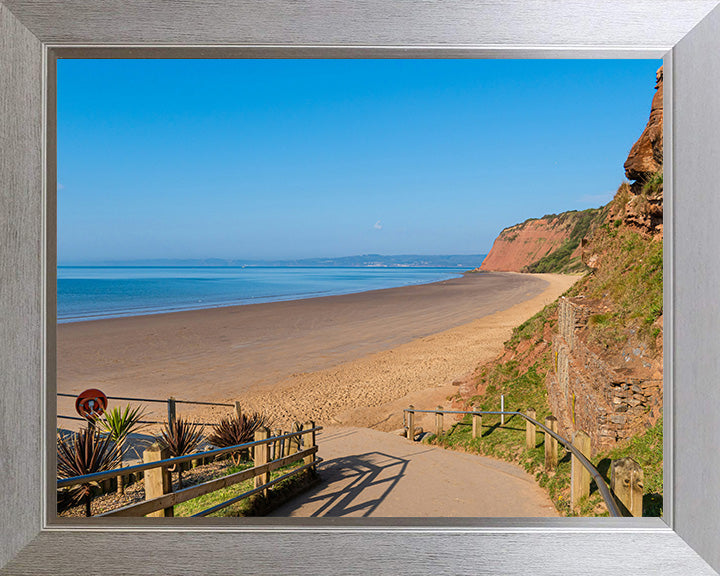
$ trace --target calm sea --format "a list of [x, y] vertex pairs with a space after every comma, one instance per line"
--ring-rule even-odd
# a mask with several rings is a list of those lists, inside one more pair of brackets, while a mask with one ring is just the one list
[[377, 268], [220, 267], [58, 267], [57, 302], [59, 323], [106, 318], [129, 316], [267, 302], [301, 299], [428, 283], [461, 276], [462, 271], [457, 268]]

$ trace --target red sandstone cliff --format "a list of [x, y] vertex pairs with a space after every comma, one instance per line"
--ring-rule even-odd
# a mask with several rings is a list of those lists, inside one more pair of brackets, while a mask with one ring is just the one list
[[626, 176], [632, 183], [621, 185], [612, 203], [607, 207], [592, 214], [588, 211], [563, 213], [530, 220], [504, 229], [496, 239], [491, 250], [479, 270], [484, 271], [546, 272], [564, 272], [581, 271], [584, 263], [592, 268], [598, 259], [593, 256], [587, 240], [594, 229], [604, 221], [611, 224], [621, 222], [630, 228], [645, 235], [661, 237], [663, 218], [663, 192], [662, 173], [663, 151], [663, 67], [656, 73], [656, 92], [652, 101], [649, 120], [642, 134], [632, 147], [624, 166]]
[[532, 220], [509, 227], [503, 230], [496, 239], [490, 252], [481, 265], [480, 270], [485, 271], [509, 271], [520, 272], [527, 266], [537, 261], [558, 249], [569, 236], [572, 229], [572, 222], [567, 220], [559, 222], [559, 216], [554, 215]]
[[[622, 201], [616, 195], [616, 211], [609, 217], [621, 220], [630, 227], [644, 234], [661, 237], [663, 226], [663, 181], [662, 177], [663, 155], [663, 67], [656, 72], [656, 92], [652, 102], [650, 115], [647, 126], [638, 140], [633, 146], [624, 165], [627, 179], [634, 180], [627, 189], [627, 198]], [[618, 193], [619, 197], [624, 192], [621, 188]]]
[[581, 240], [604, 220], [606, 211], [599, 209], [590, 209], [582, 211], [571, 211], [556, 215], [548, 215], [538, 219], [532, 219], [505, 229], [501, 232], [479, 270], [484, 271], [550, 272], [575, 272], [587, 270], [581, 259]]
[[631, 186], [634, 194], [639, 194], [643, 184], [662, 168], [663, 160], [663, 67], [656, 72], [656, 92], [652, 100], [650, 116], [646, 127], [638, 140], [633, 146], [624, 165], [626, 177], [635, 183]]

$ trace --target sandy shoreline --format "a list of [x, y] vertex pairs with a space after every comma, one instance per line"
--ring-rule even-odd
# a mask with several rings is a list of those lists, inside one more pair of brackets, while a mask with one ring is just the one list
[[[475, 274], [431, 284], [312, 299], [58, 325], [58, 392], [77, 393], [90, 386], [102, 389], [107, 395], [213, 401], [240, 401], [246, 409], [267, 412], [280, 425], [295, 420], [313, 419], [321, 423], [340, 422], [389, 429], [396, 425], [398, 406], [415, 395], [421, 400], [435, 400], [453, 381], [472, 371], [477, 364], [498, 354], [513, 328], [563, 293], [578, 277], [503, 273]], [[207, 419], [229, 412], [223, 408], [194, 411], [182, 407], [182, 411]], [[71, 399], [58, 399], [58, 414], [74, 415]], [[152, 416], [163, 418], [163, 405], [148, 405], [156, 410]]]

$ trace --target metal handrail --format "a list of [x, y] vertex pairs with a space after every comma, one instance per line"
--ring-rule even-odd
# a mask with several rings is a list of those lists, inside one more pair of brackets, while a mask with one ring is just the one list
[[416, 413], [433, 413], [473, 415], [519, 415], [538, 427], [564, 445], [566, 449], [572, 453], [588, 471], [594, 480], [604, 500], [611, 517], [621, 517], [622, 513], [604, 479], [598, 471], [582, 452], [581, 452], [570, 442], [538, 421], [519, 411], [467, 411], [433, 410], [404, 409], [403, 413], [404, 419], [407, 412]]
[[[58, 414], [55, 418], [71, 420], [75, 421], [88, 422], [88, 419], [80, 417], [72, 416], [67, 416]], [[152, 424], [162, 425], [166, 422], [159, 421], [137, 420], [137, 424], [147, 424], [154, 425]], [[194, 422], [192, 423], [202, 426], [214, 426], [216, 423], [198, 422]]]
[[112, 470], [57, 480], [57, 488], [89, 483], [132, 473], [160, 467], [166, 467], [191, 461], [202, 457], [217, 456], [260, 445], [268, 444], [280, 440], [322, 430], [321, 425], [308, 429], [294, 432], [224, 448], [220, 448], [208, 451], [197, 453], [129, 466]]
[[[143, 398], [121, 397], [107, 396], [108, 399], [115, 400], [163, 403], [167, 403], [169, 399], [151, 399]], [[234, 407], [233, 404], [198, 401], [179, 400], [175, 399], [175, 403], [191, 404], [196, 405], [223, 406], [221, 407]], [[57, 396], [76, 398], [78, 394], [60, 393], [58, 391]]]

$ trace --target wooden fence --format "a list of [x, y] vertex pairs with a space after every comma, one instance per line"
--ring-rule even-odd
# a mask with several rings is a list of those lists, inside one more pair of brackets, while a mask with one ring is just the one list
[[[310, 421], [303, 425], [296, 423], [291, 432], [270, 434], [269, 430], [264, 428], [257, 431], [253, 442], [166, 459], [166, 454], [156, 442], [144, 452], [144, 463], [83, 476], [57, 480], [57, 489], [83, 484], [99, 483], [114, 477], [142, 473], [144, 477], [146, 500], [98, 515], [103, 517], [172, 516], [173, 506], [232, 485], [254, 478], [256, 487], [250, 490], [196, 514], [193, 516], [205, 516], [260, 492], [267, 494], [268, 488], [306, 469], [314, 469], [321, 459], [317, 458], [316, 432], [322, 429]], [[213, 459], [244, 450], [252, 450], [254, 467], [173, 492], [169, 468], [176, 466], [186, 466], [195, 461]], [[302, 465], [271, 481], [270, 472], [300, 461]]]
[[544, 437], [544, 463], [546, 470], [554, 470], [558, 464], [558, 441], [571, 453], [571, 508], [575, 511], [580, 500], [590, 494], [591, 481], [594, 480], [603, 498], [611, 516], [642, 516], [643, 476], [642, 468], [631, 457], [611, 462], [611, 483], [609, 489], [604, 479], [590, 461], [591, 451], [590, 436], [584, 431], [576, 431], [572, 443], [557, 434], [557, 419], [551, 415], [546, 418], [544, 424], [536, 420], [536, 413], [534, 409], [528, 409], [526, 413], [515, 411], [461, 411], [443, 410], [441, 406], [434, 410], [419, 410], [410, 405], [404, 412], [404, 420], [407, 438], [414, 442], [418, 435], [415, 420], [415, 413], [426, 413], [435, 414], [435, 434], [439, 436], [444, 434], [444, 414], [471, 415], [472, 438], [477, 439], [482, 438], [482, 415], [519, 416], [526, 421], [525, 440], [526, 451], [536, 448], [536, 437], [539, 427]]

